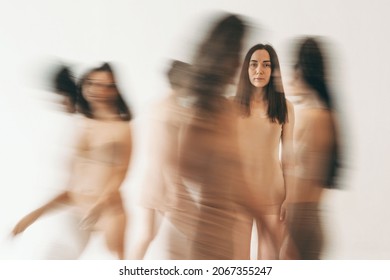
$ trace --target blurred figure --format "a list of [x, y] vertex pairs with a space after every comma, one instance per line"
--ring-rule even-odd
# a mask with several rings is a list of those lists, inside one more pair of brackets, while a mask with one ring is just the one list
[[[158, 231], [169, 202], [171, 190], [173, 189], [176, 182], [178, 164], [177, 153], [177, 147], [179, 132], [183, 118], [187, 99], [183, 92], [188, 82], [188, 78], [190, 74], [190, 64], [173, 59], [166, 74], [168, 79], [171, 89], [167, 97], [152, 108], [152, 122], [148, 139], [149, 143], [148, 147], [149, 157], [147, 158], [153, 159], [148, 164], [148, 169], [146, 173], [146, 180], [142, 187], [140, 207], [137, 211], [137, 216], [134, 221], [138, 233], [139, 239], [133, 239], [133, 244], [130, 251], [130, 259], [143, 259], [148, 248]], [[167, 255], [175, 255], [167, 251]]]
[[189, 116], [186, 120], [180, 132], [178, 145], [175, 147], [179, 156], [178, 182], [167, 215], [177, 232], [181, 233], [185, 241], [180, 249], [187, 259], [235, 259], [234, 245], [236, 205], [241, 196], [241, 189], [245, 188], [240, 171], [240, 163], [237, 144], [236, 123], [234, 108], [228, 100], [223, 96], [227, 87], [232, 81], [237, 71], [242, 43], [246, 28], [243, 21], [236, 15], [227, 15], [217, 22], [199, 46], [192, 62], [192, 72], [187, 90], [188, 94], [197, 98], [188, 111]]
[[294, 136], [296, 162], [295, 183], [289, 190], [287, 194], [287, 217], [286, 222], [288, 230], [288, 234], [282, 256], [287, 259], [319, 259], [323, 248], [323, 235], [320, 210], [321, 201], [324, 194], [324, 189], [336, 187], [335, 180], [339, 163], [339, 149], [333, 103], [326, 77], [325, 61], [320, 43], [317, 39], [308, 37], [301, 40], [298, 45], [294, 76], [290, 94], [295, 106], [296, 118], [296, 125]]
[[[259, 213], [256, 219], [258, 238], [258, 259], [278, 259], [283, 234], [282, 211], [282, 205], [285, 199], [286, 191], [291, 183], [291, 170], [293, 166], [293, 138], [294, 116], [293, 106], [285, 98], [278, 57], [272, 46], [259, 44], [252, 47], [246, 54], [242, 68], [235, 101], [238, 103], [240, 116], [238, 126], [239, 143], [244, 167], [244, 174], [251, 193], [256, 201], [256, 207]], [[249, 226], [244, 227], [248, 230], [246, 240], [250, 243], [250, 236], [253, 222], [251, 217], [246, 219]], [[280, 144], [282, 148], [280, 161]]]
[[[39, 218], [60, 207], [67, 206], [73, 215], [69, 225], [72, 229], [72, 240], [78, 245], [67, 252], [56, 252], [61, 256], [68, 259], [74, 259], [79, 257], [88, 243], [92, 232], [99, 231], [104, 234], [107, 248], [120, 259], [124, 259], [124, 237], [126, 226], [126, 216], [119, 189], [126, 175], [129, 164], [131, 152], [131, 134], [128, 122], [131, 118], [131, 114], [117, 87], [113, 71], [109, 64], [105, 63], [100, 67], [92, 69], [81, 79], [77, 96], [77, 109], [85, 116], [77, 145], [77, 149], [73, 159], [70, 179], [66, 190], [42, 206], [22, 218], [13, 229], [12, 234], [16, 235], [22, 232]], [[58, 75], [56, 81], [58, 90], [64, 94], [69, 109], [75, 109], [73, 95], [68, 94], [68, 87], [74, 89], [67, 69], [63, 69]], [[69, 244], [64, 248], [72, 248], [73, 244]], [[49, 257], [55, 259], [59, 257], [54, 255]]]

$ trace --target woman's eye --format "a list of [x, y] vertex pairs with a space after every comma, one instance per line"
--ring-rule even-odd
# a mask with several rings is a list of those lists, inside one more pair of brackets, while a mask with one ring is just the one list
[[271, 64], [269, 63], [265, 63], [264, 66], [266, 68], [270, 68], [271, 66]]

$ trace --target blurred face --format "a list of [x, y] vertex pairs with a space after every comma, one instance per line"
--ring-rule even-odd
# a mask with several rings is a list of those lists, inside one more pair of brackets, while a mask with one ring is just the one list
[[271, 75], [271, 62], [269, 52], [263, 49], [255, 51], [252, 55], [250, 59], [248, 71], [250, 81], [253, 86], [257, 88], [263, 88], [268, 85]]
[[85, 99], [89, 102], [110, 102], [116, 100], [117, 96], [117, 92], [113, 77], [111, 73], [102, 71], [94, 72], [90, 74], [84, 82], [82, 92]]

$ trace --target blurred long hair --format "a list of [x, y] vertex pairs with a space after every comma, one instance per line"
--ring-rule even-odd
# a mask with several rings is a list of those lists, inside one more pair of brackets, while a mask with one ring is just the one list
[[71, 107], [73, 112], [76, 111], [77, 95], [77, 85], [75, 81], [75, 79], [71, 71], [67, 66], [63, 65], [62, 65], [55, 73], [53, 77], [52, 83], [54, 91], [58, 94], [62, 95], [69, 99]]
[[224, 92], [226, 86], [234, 76], [239, 63], [239, 58], [243, 39], [246, 29], [243, 21], [237, 15], [227, 15], [214, 26], [200, 45], [196, 53], [192, 63], [192, 74], [190, 79], [189, 88], [190, 92], [197, 97], [196, 107], [201, 110], [208, 112], [217, 112], [220, 108], [219, 98]]
[[311, 87], [320, 99], [330, 111], [332, 114], [332, 126], [334, 127], [335, 133], [334, 137], [335, 143], [332, 148], [331, 153], [326, 181], [326, 187], [332, 189], [341, 187], [337, 182], [337, 178], [339, 175], [341, 166], [341, 161], [340, 136], [337, 129], [340, 126], [336, 125], [335, 110], [331, 93], [326, 79], [327, 77], [324, 54], [319, 40], [312, 37], [306, 37], [298, 44], [297, 51], [297, 60], [295, 66], [295, 70], [301, 70], [303, 80]]
[[297, 60], [295, 66], [296, 70], [301, 70], [303, 80], [311, 87], [315, 90], [318, 96], [324, 103], [328, 108], [332, 110], [333, 108], [332, 98], [326, 80], [327, 75], [326, 71], [324, 55], [321, 49], [319, 41], [312, 37], [308, 37], [303, 39], [298, 48], [297, 55]]

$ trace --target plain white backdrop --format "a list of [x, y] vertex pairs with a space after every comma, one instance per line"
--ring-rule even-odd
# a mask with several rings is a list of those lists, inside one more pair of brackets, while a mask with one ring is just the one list
[[[190, 61], [193, 50], [215, 12], [227, 11], [247, 16], [252, 22], [252, 32], [247, 43], [269, 42], [277, 49], [282, 66], [283, 74], [287, 74], [292, 59], [288, 48], [290, 39], [302, 35], [320, 35], [331, 41], [331, 76], [343, 120], [347, 156], [345, 174], [342, 181], [345, 190], [329, 192], [324, 203], [328, 244], [324, 257], [328, 259], [390, 259], [390, 227], [389, 218], [390, 176], [389, 159], [390, 153], [389, 82], [390, 40], [387, 29], [390, 23], [387, 13], [390, 7], [387, 0], [358, 1], [262, 0], [155, 1], [97, 0], [65, 1], [35, 0], [18, 0], [10, 1], [0, 0], [0, 239], [0, 259], [28, 259], [39, 258], [40, 248], [51, 241], [51, 236], [63, 233], [62, 238], [68, 238], [59, 221], [62, 214], [54, 214], [37, 222], [19, 238], [11, 240], [9, 234], [15, 222], [24, 214], [38, 206], [61, 189], [66, 183], [66, 166], [73, 134], [74, 119], [57, 110], [54, 96], [48, 88], [48, 75], [50, 67], [61, 61], [70, 63], [78, 74], [88, 66], [104, 61], [116, 62], [120, 85], [135, 114], [135, 143], [141, 147], [145, 139], [141, 138], [143, 116], [150, 104], [163, 96], [167, 89], [164, 73], [170, 58]], [[124, 185], [125, 198], [130, 210], [132, 198], [142, 179], [142, 169], [145, 162], [142, 152], [136, 151], [135, 163]], [[104, 259], [109, 257], [102, 249], [102, 244], [96, 238], [82, 257], [89, 259]]]

